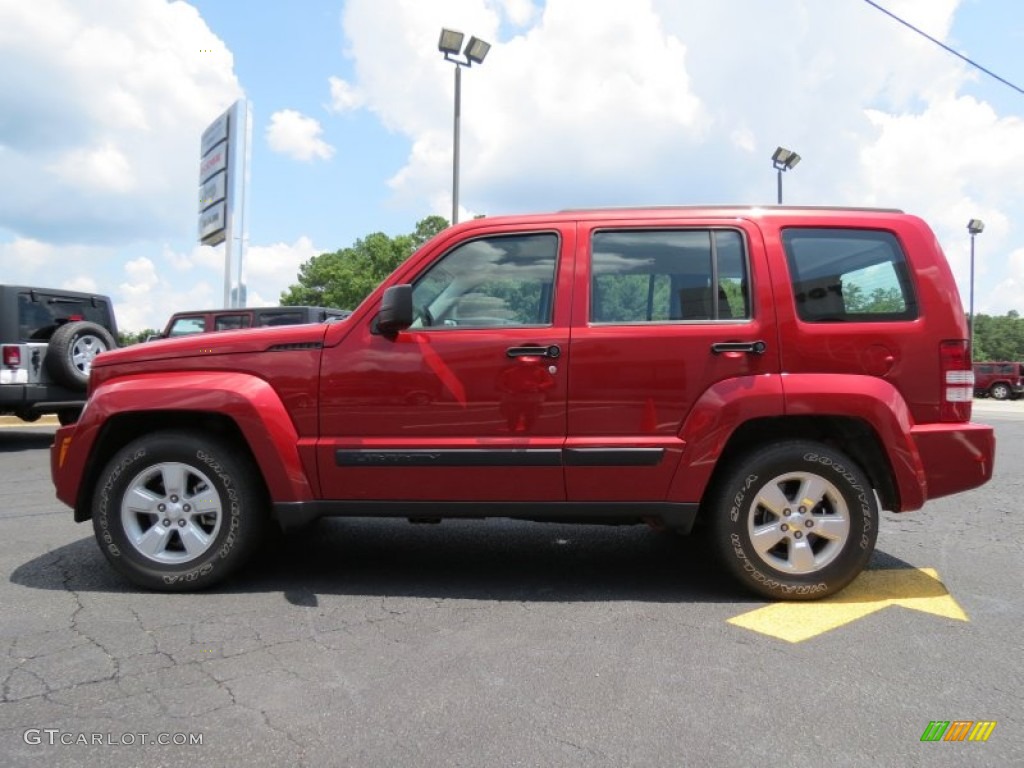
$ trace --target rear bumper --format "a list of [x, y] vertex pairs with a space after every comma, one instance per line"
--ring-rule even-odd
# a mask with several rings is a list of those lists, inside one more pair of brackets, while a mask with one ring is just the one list
[[995, 451], [995, 437], [993, 427], [982, 424], [969, 423], [965, 424], [931, 424], [912, 427], [911, 434], [919, 456], [923, 472], [925, 499], [933, 499], [976, 488], [987, 482], [992, 476]]
[[14, 411], [27, 410], [42, 413], [54, 413], [58, 411], [82, 407], [86, 399], [85, 392], [77, 392], [57, 385], [47, 384], [2, 384], [0, 388], [0, 409]]

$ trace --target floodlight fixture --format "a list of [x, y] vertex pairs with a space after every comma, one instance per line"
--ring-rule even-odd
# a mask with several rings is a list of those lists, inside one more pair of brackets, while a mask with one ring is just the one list
[[487, 55], [490, 49], [490, 44], [474, 36], [475, 37], [471, 37], [465, 49], [465, 56], [469, 62], [479, 64], [483, 62]]
[[978, 234], [982, 233], [984, 229], [984, 222], [979, 219], [972, 219], [968, 221], [967, 227], [969, 232], [972, 236]]
[[446, 58], [451, 55], [458, 55], [461, 51], [464, 38], [464, 34], [460, 32], [444, 28], [443, 27], [438, 45], [439, 50], [445, 54]]
[[782, 173], [793, 168], [800, 162], [801, 158], [799, 154], [783, 147], [779, 146], [775, 151], [772, 156], [773, 167], [777, 170], [777, 204], [782, 205]]

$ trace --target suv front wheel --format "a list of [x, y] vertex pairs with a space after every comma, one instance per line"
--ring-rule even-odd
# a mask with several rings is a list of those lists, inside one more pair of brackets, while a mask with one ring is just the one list
[[228, 576], [248, 559], [262, 536], [268, 514], [261, 482], [248, 458], [227, 443], [213, 438], [168, 430], [142, 437], [127, 445], [108, 462], [99, 479], [93, 502], [93, 527], [101, 549], [114, 568], [138, 586], [167, 591], [185, 591], [206, 588]]
[[839, 592], [863, 570], [871, 556], [877, 536], [878, 510], [872, 486], [862, 471], [847, 455], [826, 445], [808, 441], [787, 441], [751, 452], [734, 465], [713, 491], [706, 509], [715, 545], [727, 568], [749, 589], [771, 599], [803, 600], [820, 598]]

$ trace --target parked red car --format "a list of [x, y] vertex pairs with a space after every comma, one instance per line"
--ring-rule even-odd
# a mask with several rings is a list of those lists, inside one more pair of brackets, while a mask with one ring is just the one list
[[980, 486], [992, 476], [994, 430], [971, 422], [973, 380], [966, 322], [952, 274], [932, 232], [919, 218], [890, 210], [731, 207], [584, 211], [473, 220], [441, 232], [398, 268], [345, 322], [228, 332], [140, 345], [102, 355], [93, 364], [89, 402], [77, 425], [58, 430], [51, 457], [58, 497], [74, 508], [76, 521], [90, 520], [108, 562], [135, 583], [161, 590], [195, 589], [216, 583], [254, 555], [261, 533], [272, 519], [287, 527], [330, 515], [424, 518], [499, 516], [565, 522], [640, 523], [686, 531], [700, 518], [728, 571], [753, 591], [772, 598], [805, 599], [834, 594], [858, 575], [872, 556], [882, 509], [908, 513], [932, 499]]

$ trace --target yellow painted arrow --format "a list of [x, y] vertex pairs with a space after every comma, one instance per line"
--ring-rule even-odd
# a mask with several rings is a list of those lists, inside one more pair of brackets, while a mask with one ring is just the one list
[[893, 605], [897, 605], [942, 617], [969, 622], [967, 615], [948, 592], [933, 568], [893, 569], [865, 571], [835, 597], [813, 602], [779, 602], [757, 609], [728, 620], [728, 623], [793, 643], [798, 643], [844, 625]]

